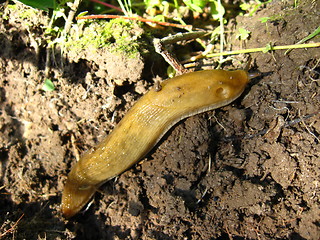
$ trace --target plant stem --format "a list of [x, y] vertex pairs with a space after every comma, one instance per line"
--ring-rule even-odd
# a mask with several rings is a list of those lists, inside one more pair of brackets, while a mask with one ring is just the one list
[[262, 52], [266, 52], [275, 50], [294, 49], [305, 48], [320, 47], [320, 42], [316, 42], [318, 43], [301, 44], [289, 45], [279, 46], [267, 47], [259, 48], [245, 49], [241, 50], [224, 52], [220, 53], [209, 54], [203, 57], [217, 57], [231, 55], [241, 54], [245, 53]]

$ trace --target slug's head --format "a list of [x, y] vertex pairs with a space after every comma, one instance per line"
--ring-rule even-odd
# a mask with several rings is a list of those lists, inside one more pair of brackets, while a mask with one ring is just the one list
[[86, 184], [81, 181], [78, 177], [74, 177], [73, 171], [71, 171], [66, 182], [62, 196], [62, 207], [61, 205], [63, 215], [67, 218], [70, 218], [80, 211], [87, 203], [91, 198], [97, 189], [95, 185]]
[[228, 71], [220, 70], [216, 70], [212, 73], [211, 80], [212, 78], [211, 84], [211, 88], [212, 92], [210, 95], [212, 99], [211, 101], [218, 105], [217, 107], [223, 106], [231, 102], [240, 96], [244, 90], [246, 86], [250, 80], [251, 76], [247, 72], [243, 70]]

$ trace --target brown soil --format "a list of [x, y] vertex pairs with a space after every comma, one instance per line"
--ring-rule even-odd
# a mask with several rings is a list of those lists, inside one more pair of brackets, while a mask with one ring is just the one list
[[[0, 19], [0, 95], [0, 154], [1, 158], [0, 217], [0, 236], [6, 239], [315, 239], [319, 239], [320, 233], [320, 145], [319, 141], [320, 135], [320, 53], [319, 48], [293, 50], [285, 56], [283, 51], [253, 54], [253, 69], [264, 73], [261, 77], [251, 82], [244, 94], [232, 104], [217, 110], [191, 117], [177, 124], [145, 159], [115, 179], [106, 183], [95, 196], [93, 203], [87, 211], [68, 221], [61, 216], [60, 207], [61, 194], [68, 171], [79, 155], [102, 139], [116, 124], [130, 107], [153, 83], [152, 73], [157, 76], [159, 67], [149, 63], [145, 65], [142, 56], [130, 62], [127, 58], [103, 51], [90, 56], [83, 55], [81, 59], [64, 59], [65, 63], [63, 70], [57, 66], [52, 67], [52, 76], [57, 89], [52, 92], [41, 91], [44, 74], [45, 51], [41, 42], [35, 43], [37, 35], [42, 34], [40, 26], [46, 23], [45, 16], [40, 16], [29, 23], [10, 12], [9, 20]], [[262, 47], [269, 43], [280, 45], [294, 44], [315, 30], [320, 22], [320, 3], [310, 0], [293, 9], [291, 1], [276, 1], [253, 17], [237, 17], [229, 27], [243, 27], [251, 31], [251, 38], [244, 43], [231, 37], [232, 49]], [[260, 23], [259, 17], [278, 16], [267, 23]], [[313, 41], [320, 41], [319, 35]], [[232, 68], [239, 68], [235, 63]], [[115, 63], [111, 68], [109, 63]]]

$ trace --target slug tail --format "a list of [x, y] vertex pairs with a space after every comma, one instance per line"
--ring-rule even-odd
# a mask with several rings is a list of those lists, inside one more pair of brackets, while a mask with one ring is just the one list
[[62, 208], [62, 213], [67, 219], [72, 217], [80, 211], [88, 202], [96, 191], [96, 187], [94, 186], [89, 186], [84, 189], [85, 188], [82, 188], [77, 184], [67, 181], [62, 196], [62, 203], [61, 210]]

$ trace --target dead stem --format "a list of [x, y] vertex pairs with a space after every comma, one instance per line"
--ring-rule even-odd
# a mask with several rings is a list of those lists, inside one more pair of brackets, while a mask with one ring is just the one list
[[320, 143], [320, 139], [312, 132], [311, 131], [306, 124], [303, 117], [300, 115], [300, 108], [298, 113], [299, 115], [299, 117], [303, 125], [307, 130], [309, 133], [310, 134], [319, 142], [317, 143]]
[[194, 39], [207, 34], [209, 32], [203, 31], [196, 31], [198, 32], [194, 32], [180, 33], [160, 39], [156, 38], [153, 40], [154, 48], [155, 46], [155, 51], [163, 57], [167, 63], [169, 63], [174, 69], [177, 73], [177, 75], [181, 75], [185, 73], [189, 72], [180, 62], [175, 56], [166, 49], [166, 45], [172, 44], [181, 41], [189, 40]]
[[65, 35], [68, 34], [71, 27], [72, 22], [74, 18], [76, 12], [82, 0], [75, 0], [73, 4], [71, 4], [70, 9], [67, 20], [65, 24], [64, 33]]
[[12, 225], [10, 229], [6, 230], [4, 233], [0, 234], [0, 238], [1, 238], [8, 234], [9, 233], [13, 232], [16, 227], [20, 221], [24, 216], [24, 214], [22, 214], [18, 220]]
[[[222, 141], [227, 142], [244, 139], [252, 139], [259, 136], [265, 135], [269, 130], [269, 127], [268, 129], [264, 129], [254, 134], [236, 135], [222, 138]], [[310, 134], [314, 136], [317, 140], [319, 142], [320, 142], [318, 137], [313, 134], [306, 125], [305, 126], [304, 120], [308, 119], [318, 114], [320, 114], [320, 112], [316, 112], [311, 114], [303, 116], [300, 116], [300, 112], [299, 114], [299, 118], [289, 121], [286, 121], [283, 126], [284, 127], [288, 127], [298, 123], [302, 122]]]

